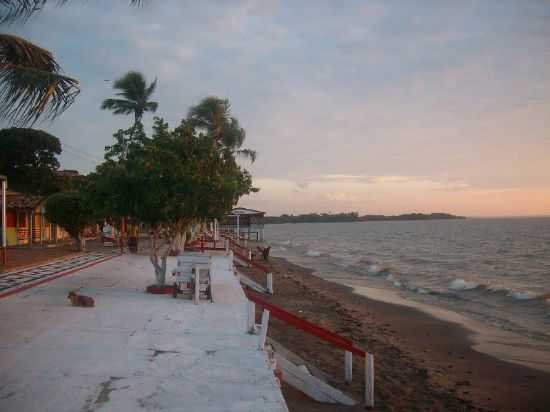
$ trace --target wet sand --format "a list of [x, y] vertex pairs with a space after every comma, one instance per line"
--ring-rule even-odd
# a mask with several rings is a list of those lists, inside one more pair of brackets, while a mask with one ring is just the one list
[[[414, 308], [376, 300], [354, 293], [350, 287], [330, 282], [313, 275], [312, 271], [279, 258], [271, 258], [269, 265], [273, 270], [275, 295], [264, 298], [296, 315], [351, 339], [359, 346], [375, 355], [375, 410], [386, 411], [550, 411], [550, 374], [520, 365], [506, 362], [473, 349], [475, 342], [471, 331], [459, 324], [446, 321]], [[363, 396], [363, 361], [354, 356], [354, 382], [348, 386], [343, 381], [343, 352], [281, 322], [272, 318], [268, 335], [335, 379], [331, 383], [361, 400]], [[284, 393], [291, 411], [321, 411], [364, 410], [362, 405], [353, 408], [320, 404], [285, 386]], [[242, 268], [241, 270], [260, 283], [265, 284], [265, 275], [254, 270]]]

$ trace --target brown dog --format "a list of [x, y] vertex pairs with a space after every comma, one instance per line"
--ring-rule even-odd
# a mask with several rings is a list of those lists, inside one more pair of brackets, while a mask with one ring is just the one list
[[90, 307], [94, 307], [95, 305], [94, 299], [90, 297], [76, 294], [74, 291], [70, 291], [68, 295], [68, 300], [69, 298], [73, 306]]

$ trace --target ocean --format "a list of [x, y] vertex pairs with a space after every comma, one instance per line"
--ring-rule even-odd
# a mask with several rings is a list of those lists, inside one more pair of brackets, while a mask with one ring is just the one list
[[315, 274], [329, 280], [349, 285], [358, 285], [397, 292], [402, 299], [414, 301], [457, 312], [467, 318], [547, 344], [550, 340], [550, 218], [496, 218], [492, 219], [470, 218], [462, 220], [277, 224], [265, 226], [265, 240], [272, 245], [272, 255], [286, 258], [292, 262], [315, 270]]

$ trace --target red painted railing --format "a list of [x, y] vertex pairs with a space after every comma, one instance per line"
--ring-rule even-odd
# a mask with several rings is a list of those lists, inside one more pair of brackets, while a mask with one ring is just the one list
[[343, 349], [364, 358], [366, 354], [364, 350], [357, 348], [350, 340], [300, 318], [262, 299], [250, 290], [245, 289], [245, 292], [249, 300], [250, 300], [270, 311], [270, 314], [288, 324], [306, 332], [307, 333], [317, 337], [333, 346]]

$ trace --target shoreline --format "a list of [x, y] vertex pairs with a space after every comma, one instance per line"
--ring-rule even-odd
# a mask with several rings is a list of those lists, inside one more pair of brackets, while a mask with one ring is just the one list
[[[375, 393], [377, 410], [420, 410], [461, 411], [465, 410], [542, 411], [550, 409], [550, 374], [545, 372], [514, 363], [507, 362], [482, 352], [472, 330], [458, 323], [438, 318], [417, 308], [378, 300], [358, 294], [352, 287], [325, 280], [313, 274], [313, 270], [296, 265], [282, 258], [271, 258], [269, 265], [273, 271], [275, 294], [266, 299], [303, 318], [349, 338], [375, 355], [376, 375]], [[270, 326], [270, 336], [335, 378], [335, 385], [361, 399], [362, 368], [360, 362], [354, 363], [357, 378], [351, 386], [343, 384], [343, 353], [286, 326], [274, 319]], [[246, 269], [241, 269], [261, 284], [265, 282], [265, 275]], [[317, 404], [318, 410], [341, 410], [336, 407]], [[302, 401], [294, 410], [307, 410]]]
[[397, 291], [365, 286], [360, 286], [349, 284], [353, 292], [370, 299], [395, 305], [416, 309], [428, 315], [446, 322], [458, 325], [466, 329], [472, 342], [470, 348], [505, 362], [513, 363], [550, 374], [550, 345], [526, 337], [521, 335], [484, 324], [480, 321], [471, 319], [458, 312], [433, 305], [403, 298]]

